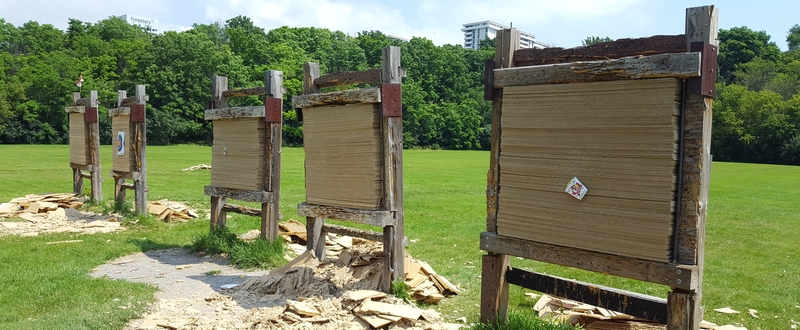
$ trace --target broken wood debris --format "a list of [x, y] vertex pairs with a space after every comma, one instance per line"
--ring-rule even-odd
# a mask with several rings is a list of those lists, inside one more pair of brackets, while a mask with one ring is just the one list
[[[569, 323], [572, 325], [581, 324], [585, 330], [659, 330], [666, 329], [665, 325], [638, 318], [625, 314], [579, 302], [566, 299], [560, 299], [543, 293], [536, 303], [533, 308], [538, 314], [540, 318], [547, 318]], [[710, 322], [702, 321], [699, 329], [712, 330], [741, 329], [728, 325], [722, 327]]]
[[212, 169], [212, 165], [200, 164], [198, 165], [197, 165], [182, 169], [182, 171], [194, 171], [199, 170]]
[[168, 201], [167, 199], [158, 201], [148, 202], [148, 212], [163, 221], [170, 222], [173, 220], [180, 221], [185, 221], [193, 218], [197, 218], [197, 213], [184, 204], [179, 202]]
[[[346, 236], [340, 236], [329, 233], [326, 236], [326, 249], [329, 257], [338, 257], [339, 261], [351, 267], [353, 276], [357, 278], [369, 278], [377, 282], [379, 280], [378, 271], [369, 274], [368, 266], [372, 267], [383, 262], [383, 253], [379, 243], [368, 240]], [[461, 293], [460, 289], [442, 276], [436, 273], [432, 267], [427, 263], [407, 255], [404, 260], [405, 282], [410, 288], [410, 296], [415, 300], [430, 303], [437, 303], [449, 295], [456, 295]], [[286, 242], [304, 245], [306, 241], [305, 225], [295, 220], [290, 220], [279, 223], [279, 232]], [[350, 250], [355, 245], [362, 245], [366, 246], [371, 244], [372, 248], [369, 253], [353, 255]], [[294, 260], [313, 258], [307, 253], [303, 253], [301, 258]], [[291, 263], [272, 272], [280, 271], [285, 272], [284, 267], [291, 267]]]
[[82, 206], [85, 200], [73, 193], [54, 193], [50, 194], [44, 194], [38, 195], [34, 194], [30, 194], [23, 197], [15, 198], [8, 202], [0, 204], [0, 218], [7, 217], [16, 216], [21, 213], [30, 213], [35, 214], [42, 213], [46, 213], [50, 211], [54, 211], [59, 208], [78, 208]]

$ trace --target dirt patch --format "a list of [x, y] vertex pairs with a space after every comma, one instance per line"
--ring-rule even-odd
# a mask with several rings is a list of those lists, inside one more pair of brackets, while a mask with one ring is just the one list
[[121, 226], [116, 215], [103, 215], [90, 212], [84, 212], [71, 208], [59, 208], [45, 213], [17, 213], [15, 216], [25, 221], [20, 222], [10, 221], [4, 221], [0, 222], [0, 235], [38, 236], [39, 234], [54, 233], [84, 233], [88, 234], [101, 233], [108, 233], [123, 230], [126, 228]]
[[[350, 269], [339, 260], [330, 258], [321, 263], [316, 260], [304, 260], [293, 267], [284, 267], [278, 272], [270, 275], [268, 271], [247, 272], [232, 267], [227, 258], [206, 256], [179, 249], [172, 249], [133, 254], [112, 261], [93, 270], [91, 276], [112, 278], [152, 284], [158, 287], [157, 300], [146, 315], [129, 323], [125, 329], [337, 329], [371, 329], [360, 308], [373, 302], [396, 305], [398, 309], [416, 309], [416, 306], [390, 296], [382, 297], [353, 298], [352, 293], [360, 289], [374, 287], [369, 275], [354, 277]], [[441, 315], [432, 310], [419, 310], [419, 319], [401, 319], [395, 321], [389, 326], [394, 329], [459, 329], [460, 325], [441, 322]], [[314, 311], [313, 315], [303, 315], [297, 309], [301, 305]], [[376, 321], [377, 315], [370, 320]]]

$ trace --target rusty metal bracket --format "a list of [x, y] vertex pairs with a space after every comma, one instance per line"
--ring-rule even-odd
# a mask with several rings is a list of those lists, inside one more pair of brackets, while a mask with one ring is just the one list
[[400, 84], [395, 84], [383, 83], [381, 86], [381, 107], [383, 116], [390, 117], [402, 117], [402, 88]]
[[265, 121], [272, 123], [282, 123], [282, 98], [266, 97], [265, 100]]
[[99, 108], [95, 107], [86, 106], [85, 109], [84, 117], [85, 123], [94, 123], [98, 122], [98, 109]]
[[494, 73], [495, 63], [494, 59], [488, 59], [485, 61], [484, 78], [484, 99], [490, 101], [493, 99], [494, 83]]
[[701, 76], [696, 78], [691, 78], [687, 80], [688, 84], [688, 91], [689, 95], [694, 95], [699, 94], [708, 97], [715, 97], [715, 86], [717, 71], [717, 65], [718, 47], [709, 43], [703, 42], [693, 42], [690, 46], [690, 52], [701, 52]]
[[132, 104], [131, 107], [131, 122], [137, 123], [141, 123], [146, 121], [145, 105], [144, 104]]

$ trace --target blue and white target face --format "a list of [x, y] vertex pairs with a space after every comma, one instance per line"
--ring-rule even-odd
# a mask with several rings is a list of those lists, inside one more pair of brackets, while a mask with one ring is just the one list
[[117, 135], [117, 139], [116, 154], [119, 155], [124, 155], [125, 153], [125, 147], [124, 149], [125, 143], [125, 132], [123, 131], [119, 131]]

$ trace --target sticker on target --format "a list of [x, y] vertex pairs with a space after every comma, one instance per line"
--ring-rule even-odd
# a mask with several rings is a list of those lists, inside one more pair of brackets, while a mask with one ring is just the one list
[[574, 177], [569, 183], [566, 188], [565, 192], [579, 200], [582, 200], [586, 193], [587, 193], [588, 189], [577, 177]]

